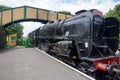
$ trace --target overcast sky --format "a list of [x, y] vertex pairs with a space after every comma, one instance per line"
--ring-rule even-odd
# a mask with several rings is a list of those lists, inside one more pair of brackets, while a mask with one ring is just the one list
[[[71, 12], [73, 14], [78, 11], [84, 9], [88, 10], [91, 9], [96, 9], [101, 10], [104, 14], [108, 11], [110, 10], [108, 9], [113, 9], [115, 5], [120, 3], [120, 0], [0, 0], [0, 4], [3, 5], [9, 6], [12, 7], [16, 7], [23, 6], [25, 5], [39, 8], [51, 10], [58, 11], [63, 11], [63, 10]], [[24, 35], [25, 37], [28, 33], [37, 28], [41, 25], [42, 25], [41, 23], [33, 22], [23, 22], [25, 23], [21, 23], [24, 27]]]

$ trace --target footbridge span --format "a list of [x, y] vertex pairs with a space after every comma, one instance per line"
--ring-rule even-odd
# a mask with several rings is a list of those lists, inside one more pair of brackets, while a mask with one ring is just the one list
[[59, 20], [67, 18], [71, 16], [71, 15], [64, 14], [56, 12], [57, 11], [52, 11], [38, 8], [27, 6], [22, 6], [20, 7], [12, 8], [0, 11], [0, 26], [7, 26], [13, 23], [27, 21], [36, 21], [44, 23], [47, 23], [49, 21]]
[[5, 26], [6, 27], [12, 24], [19, 22], [29, 21], [40, 22], [45, 24], [49, 21], [61, 20], [72, 16], [70, 15], [64, 14], [54, 11], [42, 9], [28, 6], [22, 6], [20, 7], [13, 8], [2, 10], [0, 12], [0, 49], [4, 47], [4, 44], [6, 44], [5, 41], [5, 37], [2, 35], [6, 35], [4, 33]]

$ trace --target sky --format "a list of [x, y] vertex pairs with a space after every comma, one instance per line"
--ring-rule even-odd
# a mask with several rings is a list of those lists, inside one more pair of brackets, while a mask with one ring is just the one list
[[[116, 4], [120, 4], [120, 0], [0, 0], [0, 4], [3, 5], [9, 6], [12, 7], [17, 7], [27, 5], [25, 6], [30, 6], [34, 7], [39, 8], [50, 10], [57, 11], [68, 11], [72, 13], [73, 14], [78, 11], [81, 10], [85, 9], [86, 10], [93, 9], [97, 9], [101, 11], [105, 14], [107, 12], [111, 9], [113, 9]], [[28, 33], [39, 27], [43, 25], [43, 24], [35, 22], [24, 22], [20, 23], [24, 26], [24, 31], [23, 29], [24, 35], [22, 36], [27, 36]]]

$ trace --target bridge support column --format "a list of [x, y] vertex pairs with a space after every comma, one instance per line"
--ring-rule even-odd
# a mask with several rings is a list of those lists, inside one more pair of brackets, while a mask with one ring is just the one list
[[5, 32], [3, 28], [3, 27], [0, 26], [0, 49], [4, 48], [4, 39], [5, 37], [4, 32]]

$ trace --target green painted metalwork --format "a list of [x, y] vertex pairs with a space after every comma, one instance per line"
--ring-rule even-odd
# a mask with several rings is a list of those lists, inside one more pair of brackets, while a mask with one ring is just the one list
[[2, 24], [2, 17], [1, 13], [2, 15], [2, 11], [0, 14], [1, 18], [0, 16], [0, 28]]
[[[57, 13], [56, 20], [58, 20], [60, 16], [59, 17], [58, 12], [48, 10], [42, 9], [37, 8], [28, 6], [23, 6], [19, 7], [13, 8], [2, 10], [0, 11], [1, 13], [0, 14], [1, 18], [0, 22], [1, 20], [0, 28], [2, 25], [3, 30], [6, 26], [12, 25], [10, 24], [17, 22], [30, 21], [39, 21], [37, 22], [47, 23], [48, 20], [50, 15], [49, 12], [52, 12]], [[34, 18], [27, 18], [27, 8], [36, 9], [36, 15], [35, 13], [36, 18], [32, 17]], [[6, 10], [11, 10], [10, 14], [11, 12], [11, 14], [12, 15], [8, 16], [9, 17], [11, 17], [11, 21], [8, 20], [9, 21], [6, 21], [6, 23], [3, 22], [3, 13], [4, 11], [8, 11]], [[19, 13], [18, 11], [18, 13], [16, 12], [14, 13], [19, 15], [17, 15], [17, 19], [16, 17], [13, 12], [15, 12], [13, 11], [20, 8], [24, 9], [20, 11], [23, 11], [21, 12], [20, 13], [23, 13], [23, 18], [24, 19], [20, 18]], [[46, 17], [46, 14], [44, 17], [46, 18], [47, 16], [47, 21], [45, 18], [45, 20], [43, 19], [39, 19], [38, 16], [42, 16], [45, 15], [43, 13], [42, 12], [45, 11], [46, 11], [47, 15]], [[8, 44], [6, 41], [6, 37], [4, 36], [3, 40], [4, 38], [4, 46], [7, 47], [8, 47], [7, 43]], [[30, 46], [28, 44], [28, 39], [26, 39], [25, 44], [26, 47]], [[39, 10], [41, 10], [41, 12], [41, 13], [44, 15], [41, 15], [39, 15]], [[66, 16], [68, 15], [64, 14], [65, 17], [64, 18], [68, 17]], [[5, 19], [4, 20], [7, 20], [6, 18], [8, 18], [5, 16], [4, 15]], [[29, 14], [33, 15], [30, 13], [29, 13]], [[14, 19], [15, 16], [15, 21]], [[9, 12], [7, 13], [9, 14]], [[4, 34], [5, 36], [5, 33]]]
[[1, 12], [1, 27], [2, 25], [2, 10]]
[[48, 15], [49, 15], [49, 11], [47, 11], [47, 19], [47, 21], [49, 16]]
[[29, 47], [29, 41], [27, 37], [25, 40], [24, 38], [24, 45], [25, 47]]
[[58, 12], [57, 14], [57, 18], [56, 18], [58, 21]]
[[11, 23], [13, 20], [13, 8], [11, 11]]
[[27, 14], [26, 16], [26, 11], [27, 9], [25, 5], [24, 8], [24, 19], [26, 19]]
[[38, 9], [36, 9], [36, 17], [38, 20]]
[[[1, 14], [1, 26], [4, 26], [2, 27], [10, 25], [11, 23], [16, 22], [29, 21], [37, 21], [45, 23], [48, 21], [49, 16], [49, 12], [52, 12], [57, 13], [56, 20], [60, 19], [59, 18], [59, 16], [57, 12], [43, 9], [33, 7], [27, 6], [23, 6], [19, 7], [7, 9], [0, 11], [1, 12], [0, 16]], [[18, 8], [23, 8], [23, 19], [19, 19], [19, 18], [17, 20], [17, 17], [14, 21], [13, 18], [14, 15], [13, 12], [15, 9], [20, 9]], [[8, 21], [8, 22], [4, 24], [4, 22], [2, 20], [3, 15], [2, 15], [4, 11], [8, 11], [6, 10], [11, 10], [11, 14], [10, 18], [11, 16], [11, 21]], [[36, 16], [35, 14], [36, 18], [27, 18], [27, 8], [36, 9]], [[37, 16], [42, 16], [44, 15], [39, 15], [38, 10], [46, 11], [47, 12], [47, 16], [43, 16], [48, 18], [47, 19], [47, 21], [45, 18], [45, 20], [37, 18], [39, 17]], [[68, 17], [66, 16], [68, 15], [64, 14], [65, 17], [64, 18]], [[31, 14], [30, 12], [29, 14]], [[17, 15], [19, 16], [19, 14]]]

